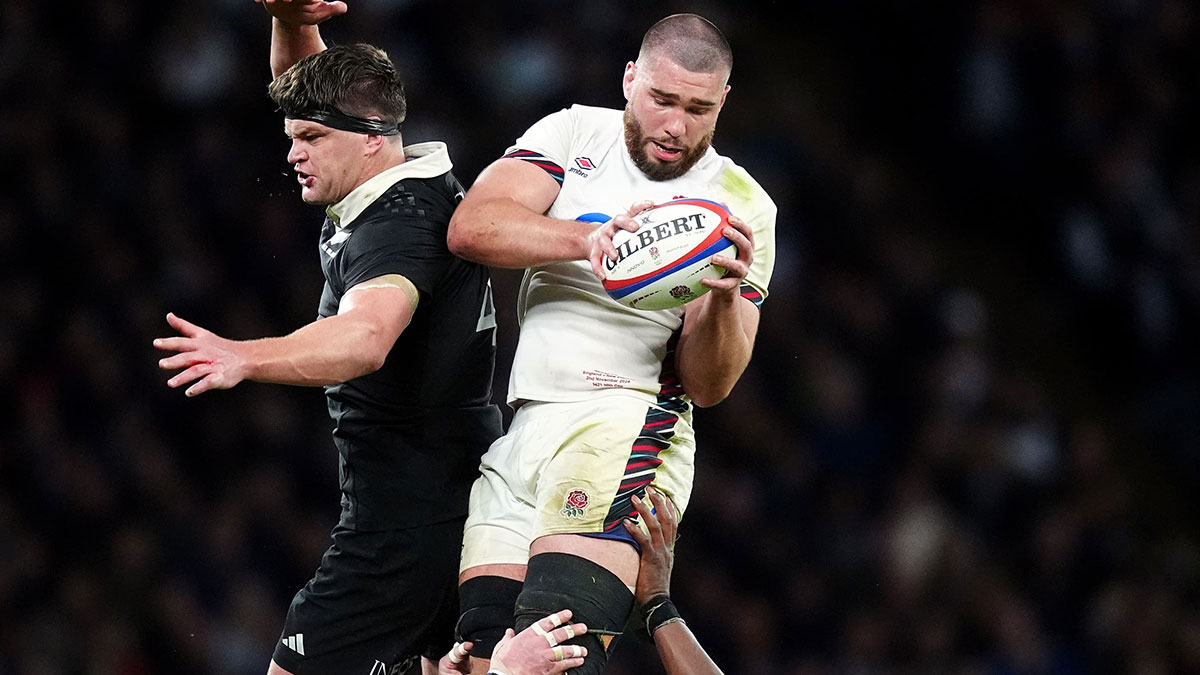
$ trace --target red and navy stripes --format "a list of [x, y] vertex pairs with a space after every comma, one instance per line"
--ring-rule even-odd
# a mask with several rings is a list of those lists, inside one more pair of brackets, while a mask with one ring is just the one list
[[657, 398], [657, 404], [664, 409], [676, 413], [685, 413], [691, 410], [691, 403], [682, 398], [685, 394], [683, 386], [675, 368], [677, 346], [682, 333], [682, 326], [671, 334], [666, 344], [666, 352], [660, 368], [659, 391]]
[[659, 456], [660, 452], [668, 448], [675, 433], [675, 425], [680, 417], [675, 413], [652, 407], [647, 413], [643, 427], [631, 447], [624, 474], [604, 523], [604, 532], [622, 535], [627, 534], [620, 523], [626, 517], [636, 517], [637, 513], [630, 499], [635, 495], [645, 498], [645, 488], [653, 482], [657, 469], [663, 461]]
[[517, 159], [529, 162], [543, 169], [561, 185], [564, 181], [565, 173], [564, 169], [548, 158], [541, 154], [531, 151], [518, 149], [504, 155], [503, 158], [510, 158]]
[[742, 283], [739, 290], [742, 297], [752, 302], [756, 307], [761, 308], [764, 298], [761, 292], [749, 283]]

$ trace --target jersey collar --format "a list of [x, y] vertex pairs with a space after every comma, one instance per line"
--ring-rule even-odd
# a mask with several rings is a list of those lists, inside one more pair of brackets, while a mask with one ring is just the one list
[[437, 141], [404, 146], [406, 161], [383, 171], [369, 179], [346, 195], [342, 200], [327, 206], [326, 213], [338, 229], [347, 227], [372, 203], [396, 183], [406, 178], [432, 178], [443, 174], [453, 169], [446, 143]]

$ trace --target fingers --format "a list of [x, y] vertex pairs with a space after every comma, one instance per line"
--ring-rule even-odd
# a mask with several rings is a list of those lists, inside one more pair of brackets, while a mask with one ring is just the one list
[[613, 243], [613, 234], [615, 234], [615, 230], [612, 232], [602, 230], [595, 239], [601, 250], [610, 260], [616, 261], [619, 256], [617, 251]]
[[613, 233], [614, 235], [617, 228], [631, 232], [634, 232], [638, 230], [640, 226], [630, 215], [620, 214], [608, 222], [613, 226]]
[[[656, 524], [657, 519], [653, 509], [652, 503], [648, 504], [645, 500], [635, 495], [631, 497], [631, 501], [635, 507], [648, 528], [653, 532], [652, 524]], [[649, 494], [649, 489], [646, 493]]]
[[[546, 636], [557, 627], [561, 625], [571, 617], [571, 610], [565, 609], [539, 620], [530, 626], [531, 630], [540, 635]], [[552, 642], [551, 645], [556, 644]]]
[[745, 277], [729, 276], [718, 278], [702, 278], [700, 281], [702, 285], [714, 290], [735, 291], [741, 286], [741, 280]]
[[593, 249], [589, 256], [589, 261], [593, 271], [597, 278], [602, 281], [606, 280], [606, 274], [601, 263], [603, 252], [598, 248], [593, 247]]
[[209, 364], [212, 362], [198, 355], [197, 351], [191, 350], [161, 359], [158, 363], [160, 369], [167, 370], [177, 370], [183, 368], [188, 368], [202, 364]]
[[552, 647], [553, 661], [562, 661], [570, 659], [584, 658], [587, 654], [587, 649], [579, 645], [562, 645]]
[[572, 669], [582, 667], [585, 662], [585, 658], [579, 657], [581, 658], [574, 658], [554, 663], [552, 667], [551, 673], [559, 673], [566, 672]]
[[[712, 262], [726, 270], [725, 278], [735, 278], [739, 280], [748, 275], [750, 267], [753, 261], [753, 233], [749, 226], [743, 221], [735, 216], [731, 216], [728, 221], [731, 224], [723, 229], [722, 235], [737, 247], [737, 254], [736, 258], [718, 254], [712, 257]], [[705, 284], [713, 288], [729, 288], [730, 284], [713, 285]]]
[[154, 347], [161, 350], [181, 352], [188, 351], [195, 348], [192, 338], [180, 337], [174, 337], [170, 338], [157, 338], [152, 343]]
[[587, 633], [587, 628], [586, 624], [580, 623], [575, 623], [566, 625], [545, 634], [545, 638], [550, 647], [555, 648], [562, 643], [579, 636]]
[[456, 642], [450, 651], [448, 655], [449, 660], [454, 664], [461, 663], [469, 654], [470, 649], [473, 647], [473, 643], [469, 642]]
[[660, 492], [648, 486], [647, 491], [655, 507], [656, 514], [655, 523], [661, 530], [661, 534], [665, 542], [670, 543], [674, 541], [677, 524], [677, 517], [672, 501]]
[[651, 542], [649, 535], [638, 527], [636, 523], [632, 518], [626, 517], [623, 521], [623, 525], [643, 550], [650, 546]]
[[627, 212], [629, 216], [637, 215], [637, 214], [650, 208], [654, 205], [654, 202], [650, 200], [641, 200], [634, 203]]
[[165, 318], [170, 326], [186, 336], [190, 337], [194, 337], [204, 330], [197, 326], [177, 316], [172, 313], [168, 313]]
[[214, 371], [211, 363], [202, 362], [194, 365], [169, 379], [166, 384], [172, 388], [177, 388], [193, 381], [211, 375]]
[[511, 628], [507, 628], [505, 634], [497, 644], [497, 649], [501, 646], [512, 640], [515, 635], [515, 631]]

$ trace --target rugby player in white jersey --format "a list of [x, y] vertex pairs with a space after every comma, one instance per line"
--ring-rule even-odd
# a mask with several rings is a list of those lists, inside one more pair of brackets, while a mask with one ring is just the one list
[[[510, 429], [485, 454], [472, 493], [461, 564], [459, 638], [474, 642], [472, 673], [485, 672], [490, 651], [508, 626], [519, 631], [564, 606], [590, 630], [570, 642], [587, 648], [586, 664], [572, 672], [594, 674], [603, 670], [613, 640], [622, 632], [632, 608], [639, 563], [638, 543], [620, 523], [639, 514], [631, 500], [651, 485], [670, 498], [680, 515], [686, 510], [692, 485], [695, 448], [691, 405], [711, 406], [725, 399], [748, 364], [773, 264], [776, 205], [747, 172], [710, 146], [717, 120], [730, 88], [731, 50], [716, 26], [700, 16], [680, 13], [661, 20], [645, 34], [636, 62], [626, 64], [622, 84], [627, 103], [624, 111], [576, 105], [549, 115], [530, 127], [503, 156], [482, 172], [453, 216], [448, 236], [451, 250], [464, 258], [497, 267], [526, 268], [517, 307], [521, 328], [507, 396], [516, 411]], [[616, 257], [611, 238], [618, 229], [637, 229], [630, 216], [647, 205], [682, 197], [724, 202], [735, 215], [725, 233], [738, 247], [738, 257], [714, 256], [713, 262], [729, 270], [724, 278], [706, 281], [712, 291], [680, 308], [657, 311], [634, 310], [618, 304], [602, 290], [602, 256]]]

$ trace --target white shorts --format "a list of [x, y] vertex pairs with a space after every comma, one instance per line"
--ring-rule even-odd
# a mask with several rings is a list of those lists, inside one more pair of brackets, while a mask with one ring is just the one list
[[636, 511], [629, 498], [635, 494], [644, 497], [644, 488], [651, 484], [671, 500], [682, 518], [693, 484], [695, 445], [690, 413], [679, 415], [632, 396], [609, 395], [578, 402], [528, 402], [518, 409], [506, 434], [494, 442], [481, 461], [481, 474], [471, 492], [460, 570], [491, 564], [527, 564], [531, 541], [543, 535], [564, 533], [588, 533], [629, 540], [621, 521]]

